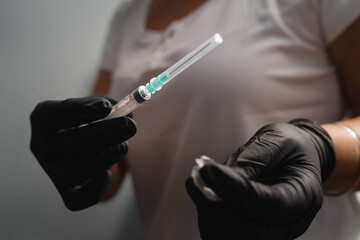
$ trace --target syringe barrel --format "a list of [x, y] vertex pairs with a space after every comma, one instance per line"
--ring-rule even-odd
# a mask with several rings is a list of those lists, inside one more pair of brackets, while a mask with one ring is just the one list
[[158, 76], [151, 79], [149, 83], [146, 84], [146, 86], [141, 86], [135, 90], [115, 105], [113, 107], [110, 113], [104, 120], [127, 115], [141, 105], [145, 101], [149, 100], [154, 93], [162, 88], [162, 86], [169, 82], [173, 78], [197, 61], [202, 57], [207, 54], [223, 42], [221, 35], [217, 33], [188, 54], [173, 65]]
[[104, 118], [104, 120], [106, 120], [118, 117], [126, 116], [137, 108], [143, 103], [151, 98], [151, 95], [144, 86], [140, 86], [124, 98], [117, 103], [117, 104], [113, 106], [111, 111], [109, 115]]
[[224, 41], [220, 34], [216, 33], [215, 35], [210, 38], [188, 54], [173, 65], [158, 76], [161, 78], [165, 78], [166, 75], [166, 79], [162, 81], [164, 85], [165, 84], [180, 73], [197, 61], [204, 56], [210, 52]]

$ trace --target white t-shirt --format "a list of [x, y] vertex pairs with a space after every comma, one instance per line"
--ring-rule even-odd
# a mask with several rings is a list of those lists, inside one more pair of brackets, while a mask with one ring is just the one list
[[[133, 114], [138, 126], [138, 132], [130, 141], [128, 163], [134, 183], [137, 205], [147, 233], [147, 240], [200, 240], [195, 207], [186, 193], [184, 182], [190, 174], [195, 158], [205, 154], [221, 162], [252, 136], [258, 128], [267, 123], [288, 121], [300, 117], [315, 120], [322, 123], [335, 121], [343, 118], [345, 112], [343, 100], [335, 70], [326, 51], [326, 45], [335, 39], [360, 14], [360, 0], [209, 0], [188, 16], [174, 22], [165, 30], [161, 32], [146, 30], [145, 25], [150, 0], [134, 0], [125, 2], [115, 16], [105, 49], [102, 67], [113, 72], [113, 81], [110, 96], [119, 100], [137, 87], [160, 73], [215, 33], [221, 33], [225, 43], [175, 78]], [[326, 198], [324, 206], [303, 239], [356, 239], [360, 234], [360, 207], [354, 194], [334, 198]]]

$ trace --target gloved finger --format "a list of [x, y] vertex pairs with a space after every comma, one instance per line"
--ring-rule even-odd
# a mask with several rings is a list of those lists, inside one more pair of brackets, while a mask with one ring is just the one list
[[200, 232], [202, 239], [206, 240], [210, 240], [215, 239], [213, 240], [223, 239], [224, 235], [223, 229], [219, 232], [219, 226], [218, 221], [225, 221], [224, 216], [220, 214], [221, 204], [218, 203], [214, 204], [211, 201], [207, 200], [204, 196], [195, 185], [192, 178], [188, 178], [186, 182], [186, 189], [189, 195], [195, 204], [197, 209], [198, 217], [198, 224]]
[[[241, 170], [235, 170], [226, 166], [216, 163], [208, 163], [200, 170], [200, 174], [204, 182], [215, 192], [219, 195], [223, 202], [232, 206], [244, 215], [266, 224], [276, 223], [281, 224], [294, 220], [302, 216], [317, 199], [312, 199], [315, 194], [312, 194], [314, 186], [310, 186], [315, 179], [304, 183], [304, 179], [297, 174], [288, 173], [287, 177], [283, 177], [278, 183], [272, 185], [268, 185], [249, 179]], [[321, 187], [321, 183], [316, 187]]]
[[[128, 150], [128, 142], [123, 142], [123, 143], [112, 146], [106, 149], [95, 155], [91, 156], [87, 158], [85, 157], [79, 160], [77, 160], [75, 164], [68, 170], [68, 174], [73, 176], [71, 178], [73, 182], [81, 182], [96, 175], [97, 175], [105, 170], [109, 169], [112, 165], [124, 159], [125, 156]], [[83, 170], [86, 169], [86, 171]]]
[[200, 168], [203, 167], [206, 161], [214, 161], [214, 160], [204, 155], [199, 158], [196, 158], [195, 161], [197, 165], [193, 166], [191, 173], [191, 177], [193, 180], [195, 185], [202, 193], [208, 200], [215, 201], [221, 201], [221, 199], [217, 196], [215, 192], [214, 192], [208, 187], [206, 185], [202, 180], [199, 173]]
[[98, 169], [108, 169], [114, 164], [124, 159], [125, 156], [128, 150], [128, 144], [127, 142], [123, 142], [119, 144], [118, 144], [107, 149], [103, 151], [99, 154], [99, 156], [95, 162], [95, 168]]
[[188, 194], [197, 207], [202, 208], [200, 207], [205, 207], [208, 203], [208, 202], [203, 194], [196, 186], [193, 179], [190, 176], [186, 181], [185, 185]]
[[[257, 239], [285, 239], [283, 238], [275, 238], [279, 235], [269, 234], [271, 231], [262, 231], [263, 226], [259, 222], [247, 217], [236, 211], [228, 204], [220, 202], [214, 202], [207, 200], [197, 188], [190, 177], [186, 182], [186, 188], [190, 196], [196, 205], [198, 216], [198, 225], [202, 239], [207, 240], [217, 240], [222, 239], [231, 240], [246, 239], [244, 240]], [[274, 238], [269, 236], [277, 236]], [[276, 225], [270, 225], [273, 227]]]
[[187, 179], [185, 184], [188, 194], [197, 207], [198, 211], [203, 211], [207, 212], [211, 209], [221, 209], [226, 208], [227, 205], [221, 202], [215, 202], [207, 199], [204, 195], [196, 186], [193, 179], [191, 177]]
[[[72, 186], [76, 184], [80, 184], [85, 181], [99, 174], [104, 171], [109, 169], [112, 165], [119, 161], [123, 159], [127, 151], [128, 147], [126, 142], [125, 142], [114, 146], [113, 146], [98, 153], [87, 157], [80, 158], [73, 158], [67, 161], [53, 161], [52, 163], [45, 166], [46, 170], [55, 182], [61, 182], [63, 186]], [[59, 179], [62, 181], [57, 181]]]
[[122, 117], [94, 123], [83, 127], [70, 130], [53, 135], [46, 135], [42, 137], [42, 146], [44, 151], [53, 153], [54, 156], [80, 156], [96, 154], [98, 152], [109, 147], [124, 142], [136, 134], [136, 123], [131, 119], [126, 117]]
[[32, 125], [45, 132], [55, 132], [62, 129], [66, 129], [71, 127], [75, 127], [95, 121], [103, 118], [109, 114], [111, 110], [112, 105], [107, 99], [99, 97], [89, 97], [85, 98], [72, 98], [62, 101], [45, 101], [38, 104], [35, 109], [32, 113], [30, 118]]
[[200, 176], [203, 181], [207, 187], [211, 188], [220, 198], [226, 202], [232, 202], [232, 201], [236, 202], [239, 197], [241, 193], [238, 192], [238, 187], [246, 184], [245, 179], [249, 179], [245, 176], [245, 172], [241, 172], [241, 168], [237, 171], [227, 166], [214, 162], [207, 162], [199, 171]]
[[107, 99], [112, 105], [112, 106], [116, 104], [118, 101], [109, 97], [105, 95], [96, 95], [93, 97], [98, 97]]
[[[189, 195], [195, 204], [197, 210], [198, 216], [198, 224], [202, 240], [218, 240], [225, 239], [229, 240], [234, 239], [239, 239], [235, 236], [239, 235], [233, 231], [238, 231], [240, 226], [238, 225], [240, 222], [241, 216], [237, 216], [236, 219], [234, 213], [220, 202], [213, 202], [208, 200], [203, 194], [196, 186], [192, 178], [188, 178], [186, 182], [186, 189]], [[234, 223], [238, 226], [233, 227]]]
[[111, 181], [112, 176], [110, 171], [103, 171], [103, 172], [80, 185], [76, 186], [72, 186], [71, 188], [67, 187], [67, 188], [58, 187], [59, 192], [61, 192], [61, 195], [66, 206], [69, 210], [76, 211], [81, 210], [87, 207], [87, 206], [91, 206], [97, 203], [101, 196], [103, 195]]
[[86, 145], [87, 148], [92, 147], [97, 148], [95, 147], [105, 148], [125, 141], [135, 135], [137, 130], [135, 121], [130, 118], [126, 117], [119, 117], [121, 118], [111, 119], [91, 124], [84, 127], [74, 129], [69, 131], [65, 133], [62, 137], [64, 137], [63, 142], [70, 142], [70, 144], [83, 143], [81, 144]]

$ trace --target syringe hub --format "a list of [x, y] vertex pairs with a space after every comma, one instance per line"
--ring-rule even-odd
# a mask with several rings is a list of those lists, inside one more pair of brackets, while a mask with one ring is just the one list
[[135, 90], [115, 105], [113, 107], [110, 113], [105, 119], [124, 116], [131, 112], [138, 107], [144, 102], [150, 99], [151, 95], [160, 90], [163, 86], [180, 73], [197, 61], [216, 47], [221, 44], [223, 40], [220, 34], [215, 34], [215, 35], [203, 43], [169, 68], [156, 77], [152, 78], [145, 86], [141, 86]]
[[149, 83], [146, 84], [146, 89], [152, 94], [154, 94], [157, 90], [158, 92], [167, 81], [168, 79], [168, 77], [164, 74], [157, 77], [152, 78]]
[[133, 91], [133, 95], [136, 101], [140, 103], [142, 103], [150, 99], [151, 98], [151, 94], [148, 91], [145, 86], [141, 85], [139, 88]]

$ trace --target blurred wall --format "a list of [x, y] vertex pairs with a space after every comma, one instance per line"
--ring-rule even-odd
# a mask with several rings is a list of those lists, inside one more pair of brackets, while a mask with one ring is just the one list
[[61, 99], [89, 95], [93, 86], [109, 22], [113, 13], [121, 0], [108, 0], [104, 1], [88, 0], [0, 0], [0, 163], [0, 239], [9, 240], [35, 239], [39, 240], [90, 239], [141, 239], [141, 230], [135, 217], [131, 183], [128, 179], [120, 194], [110, 203], [96, 206], [81, 212], [71, 212], [66, 209], [54, 187], [29, 151], [30, 128], [29, 114], [38, 102], [48, 99]]

